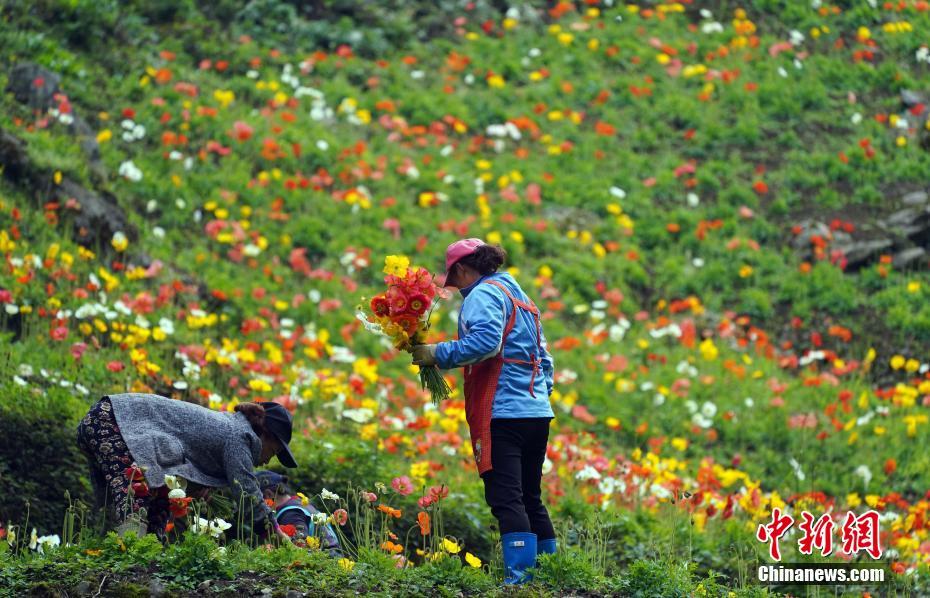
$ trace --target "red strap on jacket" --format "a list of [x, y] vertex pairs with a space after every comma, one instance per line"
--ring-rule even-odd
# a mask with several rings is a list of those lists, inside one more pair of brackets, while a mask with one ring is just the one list
[[[505, 338], [515, 324], [516, 307], [530, 312], [533, 316], [537, 334], [537, 346], [538, 352], [541, 356], [542, 351], [541, 344], [541, 327], [539, 319], [539, 311], [536, 305], [531, 300], [527, 303], [514, 297], [506, 287], [498, 281], [492, 280], [486, 280], [485, 283], [494, 285], [501, 289], [511, 301], [514, 307], [506, 327], [504, 336]], [[532, 368], [532, 372], [529, 387], [530, 395], [535, 398], [534, 385], [535, 387], [535, 379], [540, 372], [541, 359], [535, 352], [530, 354], [530, 360], [523, 360], [503, 357], [503, 343], [501, 349], [501, 357], [504, 362], [525, 365]]]

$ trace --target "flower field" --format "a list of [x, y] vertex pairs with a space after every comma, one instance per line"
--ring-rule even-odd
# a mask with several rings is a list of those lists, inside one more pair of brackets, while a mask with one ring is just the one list
[[[676, 3], [444, 1], [332, 2], [310, 10], [282, 0], [239, 3], [42, 1], [3, 9], [0, 34], [0, 424], [0, 595], [215, 593], [500, 594], [499, 536], [474, 467], [458, 370], [445, 372], [452, 396], [435, 406], [408, 354], [357, 316], [407, 266], [440, 273], [446, 245], [461, 237], [477, 236], [508, 250], [510, 271], [539, 306], [555, 365], [554, 412], [542, 487], [560, 538], [560, 553], [543, 561], [525, 595], [749, 596], [806, 592], [796, 586], [755, 583], [755, 567], [770, 560], [770, 544], [757, 538], [774, 513], [828, 515], [836, 527], [833, 555], [800, 553], [798, 524], [781, 538], [783, 562], [876, 562], [842, 543], [845, 514], [877, 513], [887, 584], [843, 588], [853, 595], [930, 595], [930, 130], [930, 4], [923, 0]], [[321, 509], [342, 510], [335, 522], [353, 548], [342, 560], [313, 549], [249, 547], [210, 522], [176, 534], [173, 542], [95, 535], [90, 487], [74, 433], [78, 420], [100, 395], [147, 391], [228, 411], [244, 401], [275, 400], [295, 413], [293, 484]], [[460, 296], [433, 295], [428, 280], [410, 328], [433, 342], [454, 338]]]

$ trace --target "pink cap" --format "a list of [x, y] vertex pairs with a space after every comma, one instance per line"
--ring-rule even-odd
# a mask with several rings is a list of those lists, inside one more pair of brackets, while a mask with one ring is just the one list
[[484, 241], [478, 238], [467, 238], [456, 241], [448, 246], [446, 254], [446, 275], [448, 276], [450, 269], [456, 262], [465, 257], [474, 253], [480, 247], [485, 245]]

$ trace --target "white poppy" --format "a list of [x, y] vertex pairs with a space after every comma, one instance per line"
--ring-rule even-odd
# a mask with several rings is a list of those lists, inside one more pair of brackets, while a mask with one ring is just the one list
[[50, 548], [54, 548], [60, 546], [61, 542], [60, 537], [56, 534], [54, 535], [48, 535], [37, 538], [37, 547], [40, 554], [44, 553], [44, 549]]
[[602, 476], [597, 470], [590, 465], [584, 465], [586, 466], [576, 473], [575, 478], [581, 481], [596, 480], [600, 480]]
[[551, 472], [553, 468], [553, 464], [551, 460], [547, 457], [546, 457], [542, 466], [542, 475], [546, 475]]
[[863, 478], [863, 483], [867, 486], [870, 482], [872, 478], [872, 474], [868, 466], [863, 464], [859, 466], [854, 470], [854, 474], [859, 477]]
[[342, 412], [342, 417], [360, 423], [365, 423], [371, 420], [375, 413], [371, 409], [363, 408], [359, 408], [357, 409], [347, 409]]
[[217, 538], [223, 534], [224, 532], [232, 527], [231, 524], [220, 518], [215, 518], [209, 525], [209, 532], [212, 537]]
[[324, 500], [339, 500], [339, 495], [330, 491], [325, 488], [323, 488], [320, 494]]
[[698, 427], [706, 429], [711, 427], [713, 422], [709, 419], [704, 416], [700, 413], [694, 413], [691, 419], [692, 423]]
[[717, 412], [717, 408], [715, 404], [707, 400], [701, 407], [701, 411], [702, 415], [708, 418], [713, 418]]
[[130, 159], [120, 164], [118, 171], [118, 174], [133, 182], [137, 182], [143, 178], [143, 173]]
[[610, 195], [614, 197], [619, 199], [623, 199], [626, 197], [626, 193], [623, 189], [616, 186], [612, 186], [609, 190]]

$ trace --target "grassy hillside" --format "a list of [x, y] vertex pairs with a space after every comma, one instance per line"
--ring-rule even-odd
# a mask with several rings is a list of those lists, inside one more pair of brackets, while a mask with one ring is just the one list
[[[812, 513], [881, 512], [883, 556], [904, 592], [927, 591], [930, 397], [930, 199], [930, 13], [926, 2], [577, 3], [421, 2], [204, 2], [44, 1], [3, 6], [0, 24], [0, 243], [0, 429], [6, 441], [0, 452], [0, 523], [27, 538], [30, 526], [55, 534], [70, 496], [90, 501], [73, 425], [103, 393], [144, 390], [229, 410], [238, 401], [274, 399], [293, 409], [299, 423], [297, 484], [307, 494], [385, 484], [383, 498], [402, 511], [391, 527], [400, 539], [416, 526], [420, 491], [445, 483], [445, 534], [463, 541], [464, 551], [437, 563], [395, 572], [379, 538], [359, 538], [358, 569], [306, 555], [261, 556], [232, 543], [228, 559], [210, 559], [212, 539], [189, 536], [165, 553], [144, 542], [127, 552], [100, 538], [44, 556], [3, 554], [11, 586], [22, 590], [59, 570], [62, 588], [96, 582], [113, 565], [158, 569], [170, 589], [195, 591], [204, 580], [227, 579], [228, 592], [261, 590], [248, 571], [267, 575], [294, 560], [283, 586], [417, 593], [418, 583], [484, 591], [493, 585], [496, 533], [472, 464], [461, 394], [432, 410], [408, 358], [359, 326], [355, 307], [381, 289], [385, 255], [406, 255], [417, 265], [439, 272], [446, 244], [462, 236], [480, 236], [507, 249], [512, 273], [540, 305], [556, 365], [556, 391], [545, 487], [567, 554], [545, 566], [538, 592], [594, 588], [604, 593], [758, 592], [751, 573], [768, 549], [753, 536], [775, 507]], [[452, 338], [460, 300], [456, 295], [435, 312], [433, 340]], [[416, 532], [401, 551], [411, 563], [429, 562]], [[409, 476], [417, 492], [407, 497], [390, 488], [398, 476]], [[795, 534], [782, 542], [789, 561], [819, 560], [798, 554]], [[482, 560], [481, 572], [460, 561], [467, 551]], [[183, 575], [187, 563], [214, 563]]]

